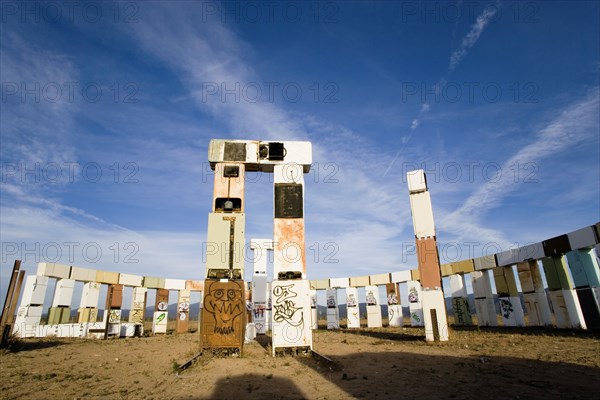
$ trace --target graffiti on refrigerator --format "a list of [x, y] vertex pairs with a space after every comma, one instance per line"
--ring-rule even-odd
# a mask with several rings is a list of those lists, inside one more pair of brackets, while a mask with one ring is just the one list
[[295, 285], [289, 285], [281, 286], [276, 286], [273, 290], [273, 296], [275, 297], [274, 308], [275, 310], [273, 318], [274, 322], [285, 322], [293, 326], [298, 326], [302, 325], [304, 321], [301, 307], [297, 307], [295, 301], [291, 300], [297, 297], [297, 293], [290, 289]]
[[228, 335], [234, 332], [234, 322], [245, 310], [245, 300], [243, 299], [242, 290], [233, 287], [226, 282], [214, 282], [210, 287], [210, 291], [204, 301], [204, 309], [212, 315], [215, 321], [214, 333], [219, 334]]
[[514, 310], [511, 301], [507, 299], [499, 299], [500, 303], [500, 307], [501, 313], [502, 314], [504, 318], [508, 319]]

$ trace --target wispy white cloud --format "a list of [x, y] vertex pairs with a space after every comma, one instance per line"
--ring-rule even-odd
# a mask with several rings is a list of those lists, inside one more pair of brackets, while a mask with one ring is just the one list
[[471, 25], [470, 30], [463, 39], [459, 48], [452, 53], [449, 64], [448, 72], [452, 72], [460, 63], [479, 39], [483, 31], [494, 17], [498, 9], [496, 5], [488, 5], [477, 18], [475, 22]]
[[[500, 168], [504, 171], [509, 171], [511, 166], [537, 162], [547, 157], [564, 151], [580, 142], [593, 137], [598, 134], [599, 105], [598, 94], [598, 88], [590, 90], [584, 98], [569, 105], [559, 112], [557, 117], [536, 133], [534, 141], [524, 146], [505, 162]], [[481, 219], [493, 209], [499, 206], [505, 198], [521, 188], [524, 183], [515, 181], [512, 175], [505, 173], [493, 181], [488, 181], [482, 185], [469, 196], [460, 207], [440, 220], [440, 227], [449, 232], [456, 232], [457, 239], [461, 240], [477, 238], [484, 241], [494, 241], [506, 246], [509, 242], [496, 232], [485, 229], [480, 226]]]
[[[170, 26], [169, 20], [157, 15], [152, 24], [132, 26], [134, 33], [144, 49], [172, 68], [191, 91], [199, 108], [211, 112], [215, 118], [226, 120], [233, 136], [263, 139], [311, 140], [313, 144], [313, 159], [320, 175], [317, 183], [307, 184], [307, 239], [311, 244], [317, 234], [320, 247], [334, 240], [340, 248], [335, 257], [344, 265], [346, 275], [351, 275], [354, 268], [371, 268], [376, 271], [384, 271], [391, 268], [399, 269], [400, 249], [391, 252], [388, 241], [403, 230], [410, 214], [408, 208], [394, 207], [382, 214], [377, 207], [397, 203], [403, 188], [390, 188], [382, 178], [374, 176], [386, 159], [373, 150], [370, 154], [371, 143], [345, 128], [321, 122], [308, 115], [292, 114], [283, 107], [271, 103], [222, 101], [219, 97], [207, 99], [202, 93], [202, 85], [208, 82], [232, 86], [237, 82], [243, 84], [261, 80], [260, 72], [254, 70], [245, 58], [244, 44], [221, 24], [194, 24], [193, 10], [188, 10], [187, 15], [177, 15], [178, 26]], [[335, 265], [319, 264], [317, 269], [313, 259], [309, 265], [310, 277], [334, 276], [340, 274]], [[348, 221], [345, 217], [352, 218], [353, 236], [348, 234]], [[272, 219], [271, 211], [262, 211], [260, 218]], [[366, 252], [357, 252], [356, 240], [361, 242]], [[335, 182], [322, 182], [330, 172]], [[272, 232], [263, 232], [259, 236], [268, 236]], [[264, 198], [271, 203], [270, 194]], [[391, 229], [380, 229], [388, 224]], [[157, 14], [164, 14], [161, 7]], [[324, 170], [326, 163], [330, 169]]]

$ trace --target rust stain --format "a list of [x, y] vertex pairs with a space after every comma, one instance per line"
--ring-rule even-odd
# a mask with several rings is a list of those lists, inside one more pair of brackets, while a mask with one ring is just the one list
[[418, 259], [418, 267], [420, 275], [420, 280], [423, 287], [428, 288], [442, 287], [439, 260], [435, 238], [416, 239]]
[[[218, 198], [237, 198], [241, 199], [241, 208], [240, 212], [244, 212], [245, 172], [245, 164], [229, 163], [217, 163], [215, 168], [212, 211], [215, 212], [215, 200]], [[235, 178], [228, 178], [223, 176], [223, 170], [226, 165], [234, 165], [239, 167], [239, 176]]]
[[304, 218], [290, 219], [284, 219], [276, 218], [274, 221], [274, 234], [276, 269], [275, 273], [283, 271], [300, 271], [304, 274], [306, 273], [305, 250], [305, 237]]
[[186, 283], [186, 290], [203, 291], [204, 289], [204, 281], [187, 280]]

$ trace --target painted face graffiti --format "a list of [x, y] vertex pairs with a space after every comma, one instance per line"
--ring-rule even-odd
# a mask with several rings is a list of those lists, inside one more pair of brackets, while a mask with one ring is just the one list
[[242, 295], [242, 290], [239, 289], [226, 282], [215, 282], [210, 287], [210, 291], [205, 300], [204, 308], [213, 315], [215, 322], [214, 333], [219, 334], [228, 335], [234, 333], [234, 320], [240, 316], [245, 311], [245, 302]]
[[419, 299], [418, 293], [416, 289], [415, 287], [411, 288], [408, 295], [408, 299], [410, 303], [418, 303]]
[[366, 301], [367, 305], [377, 305], [377, 301], [373, 292], [371, 291], [369, 291], [366, 296]]
[[357, 305], [356, 299], [354, 295], [355, 294], [349, 294], [347, 297], [346, 301], [347, 303], [347, 307], [356, 307]]
[[396, 294], [394, 293], [389, 293], [387, 297], [387, 301], [388, 305], [396, 305], [398, 304], [398, 300]]
[[274, 308], [275, 309], [273, 319], [276, 322], [284, 322], [293, 326], [299, 326], [303, 324], [303, 314], [300, 307], [296, 307], [296, 303], [293, 299], [297, 297], [297, 293], [292, 290], [294, 285], [288, 285], [284, 286], [275, 286], [273, 290], [273, 295], [275, 299]]
[[504, 299], [500, 299], [500, 306], [501, 312], [504, 318], [508, 319], [514, 310], [513, 307], [512, 303], [508, 300]]
[[335, 308], [336, 306], [336, 301], [334, 297], [333, 296], [329, 296], [327, 299], [327, 304], [328, 308]]

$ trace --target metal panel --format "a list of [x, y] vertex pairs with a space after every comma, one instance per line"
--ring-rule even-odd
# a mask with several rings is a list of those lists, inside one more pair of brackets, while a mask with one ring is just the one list
[[587, 328], [579, 300], [578, 295], [576, 290], [568, 290], [562, 289], [563, 295], [571, 323], [574, 328], [587, 329]]
[[292, 281], [272, 281], [272, 288], [273, 309], [272, 344], [273, 356], [278, 348], [291, 347], [309, 347], [312, 349], [311, 309], [309, 287], [308, 281], [304, 280], [296, 280]]
[[98, 270], [96, 273], [96, 277], [95, 281], [100, 283], [109, 284], [114, 284], [114, 285], [118, 284], [119, 280], [119, 273], [117, 272], [111, 272]]
[[573, 289], [573, 283], [567, 271], [567, 266], [565, 262], [565, 256], [559, 256], [547, 257], [542, 259], [542, 263], [548, 287], [550, 290], [565, 289]]
[[[442, 288], [438, 253], [435, 238], [429, 238], [421, 239], [417, 238], [416, 243], [419, 267], [418, 268], [421, 284], [425, 288]], [[417, 280], [414, 276], [412, 280]]]
[[454, 324], [462, 326], [469, 326], [473, 325], [471, 313], [468, 300], [466, 297], [453, 297], [452, 301], [452, 305], [454, 317]]
[[242, 164], [220, 163], [215, 166], [212, 212], [220, 212], [225, 211], [224, 202], [228, 200], [232, 202], [233, 208], [227, 210], [239, 213], [243, 213], [245, 208], [245, 166]]
[[484, 256], [477, 258], [474, 259], [474, 266], [475, 270], [479, 270], [477, 271], [495, 268], [497, 266], [495, 258], [493, 254], [491, 255]]
[[110, 285], [107, 292], [107, 297], [109, 300], [109, 307], [114, 309], [122, 307], [123, 293], [123, 285]]
[[396, 305], [400, 305], [400, 301], [399, 288], [397, 283], [389, 283], [385, 285], [387, 302], [388, 306]]
[[429, 192], [425, 191], [426, 192], [414, 193], [409, 196], [410, 201], [414, 232], [416, 238], [423, 238], [435, 236], [435, 227], [431, 201]]
[[132, 298], [132, 302], [130, 311], [129, 316], [129, 323], [142, 324], [144, 323], [144, 317], [146, 305], [146, 300], [147, 288], [141, 287], [137, 287], [133, 289]]
[[305, 230], [304, 219], [300, 218], [296, 219], [274, 218], [274, 259], [273, 266], [274, 276], [278, 277], [279, 273], [298, 272], [302, 272], [302, 278], [306, 278]]
[[170, 290], [185, 290], [186, 288], [186, 281], [181, 279], [170, 279], [166, 278], [165, 281], [165, 287], [163, 288]]
[[275, 183], [274, 212], [274, 218], [304, 218], [303, 207], [303, 185], [294, 183]]
[[563, 295], [562, 290], [552, 290], [548, 293], [556, 321], [556, 328], [572, 328], [565, 300]]
[[390, 274], [388, 273], [384, 273], [386, 274], [382, 274], [370, 275], [370, 284], [373, 285], [386, 285], [384, 284], [390, 283]]
[[[426, 341], [435, 341], [435, 332], [438, 333], [440, 341], [448, 341], [448, 328], [444, 295], [442, 289], [434, 289], [432, 290], [423, 290], [422, 295], [423, 299], [422, 300], [423, 313], [425, 329]], [[435, 314], [437, 320], [437, 324], [434, 323], [433, 314]]]
[[50, 277], [61, 279], [68, 279], [70, 275], [70, 271], [71, 267], [67, 265], [60, 264], [54, 263], [47, 263], [41, 262], [43, 263], [38, 263], [37, 275], [42, 275]]
[[[301, 165], [303, 169], [304, 173], [309, 173], [312, 162], [312, 144], [307, 141], [282, 141], [284, 152], [284, 156], [283, 160], [277, 160], [266, 158], [260, 159], [259, 166], [260, 171], [267, 172], [273, 172], [275, 165], [280, 164]], [[274, 142], [260, 142], [259, 146], [269, 145]]]
[[464, 277], [461, 275], [455, 274], [449, 276], [450, 292], [451, 290], [452, 297], [467, 297], [467, 293], [465, 285]]
[[471, 272], [475, 270], [474, 267], [474, 263], [473, 259], [466, 259], [468, 260], [464, 260], [451, 263], [452, 267], [452, 272], [455, 274], [462, 274]]
[[399, 283], [404, 282], [408, 282], [406, 281], [412, 280], [411, 271], [409, 270], [405, 270], [403, 271], [392, 272], [391, 275], [391, 281]]
[[594, 246], [598, 243], [594, 227], [590, 226], [569, 233], [567, 234], [569, 242], [571, 249], [576, 249], [589, 248]]
[[413, 280], [420, 281], [420, 271], [417, 269], [412, 269], [414, 270], [410, 270], [411, 274], [411, 279]]
[[274, 168], [274, 182], [279, 183], [290, 183], [303, 184], [304, 182], [303, 169], [301, 165], [293, 164], [286, 164], [279, 167]]
[[562, 235], [543, 241], [542, 243], [544, 250], [545, 256], [553, 256], [565, 254], [571, 250], [570, 244], [567, 235]]
[[48, 277], [42, 276], [29, 275], [26, 278], [20, 305], [22, 306], [35, 305], [44, 305], [45, 296], [49, 280]]
[[160, 289], [164, 289], [165, 283], [165, 279], [161, 278], [145, 276], [143, 282], [143, 286], [147, 288]]
[[334, 289], [327, 289], [326, 292], [327, 314], [327, 329], [339, 329], [339, 314], [338, 310], [337, 289], [333, 288]]
[[521, 262], [517, 264], [517, 270], [522, 290], [523, 293], [527, 293], [534, 292], [535, 290], [529, 265], [529, 262]]
[[515, 296], [510, 297], [506, 296], [499, 297], [500, 311], [504, 326], [515, 326], [524, 327], [524, 314], [520, 298]]
[[347, 319], [347, 328], [360, 328], [360, 313], [358, 301], [358, 291], [356, 287], [347, 287], [346, 290]]
[[119, 279], [118, 283], [124, 285], [137, 287], [142, 286], [143, 280], [143, 276], [134, 275], [126, 274], [119, 274]]
[[70, 274], [70, 279], [87, 282], [95, 281], [96, 277], [96, 269], [91, 269], [83, 268], [72, 266]]
[[78, 308], [77, 322], [81, 324], [82, 323], [92, 323], [97, 321], [98, 309], [96, 308]]
[[316, 285], [315, 289], [318, 290], [324, 290], [329, 288], [329, 280], [327, 279], [316, 280]]
[[390, 326], [399, 327], [403, 326], [403, 314], [402, 307], [400, 303], [400, 294], [399, 287], [397, 283], [387, 283], [386, 286], [387, 310], [388, 312], [388, 325]]
[[176, 333], [185, 333], [188, 331], [189, 323], [190, 297], [190, 290], [180, 290], [178, 296], [178, 305], [177, 303], [178, 310], [176, 324]]
[[225, 162], [233, 162], [237, 161], [247, 163], [247, 169], [256, 171], [258, 169], [259, 155], [258, 157], [259, 141], [243, 140], [234, 140], [212, 139], [209, 144], [208, 151], [208, 159], [214, 169], [214, 163]]
[[394, 327], [402, 327], [403, 325], [403, 313], [402, 306], [400, 305], [388, 305], [388, 322], [389, 326]]
[[101, 284], [97, 282], [89, 282], [84, 284], [80, 303], [80, 308], [97, 307], [99, 298]]
[[475, 301], [476, 312], [477, 314], [478, 326], [492, 326], [494, 327], [498, 325], [497, 318], [496, 309], [495, 304], [493, 298], [476, 298]]
[[157, 289], [155, 299], [155, 311], [167, 311], [168, 309], [169, 295], [169, 291], [166, 289]]
[[[245, 261], [243, 255], [245, 243], [245, 214], [241, 213], [210, 213], [208, 220], [208, 230], [206, 248], [206, 269], [207, 277], [214, 279], [220, 279], [229, 276], [227, 270], [233, 269], [239, 276], [239, 278], [243, 278]], [[215, 276], [211, 275], [214, 271]]]
[[552, 326], [552, 320], [551, 313], [547, 297], [546, 297], [545, 293], [537, 293], [525, 293], [523, 296], [524, 305], [527, 312], [528, 320], [528, 326]]
[[379, 299], [379, 287], [371, 285], [365, 287], [365, 291], [367, 308], [367, 325], [369, 328], [378, 327], [382, 327], [382, 318], [381, 307]]
[[50, 307], [48, 315], [48, 325], [64, 324], [69, 322], [70, 316], [70, 307]]
[[259, 303], [264, 305], [267, 300], [267, 277], [263, 275], [254, 275], [252, 283], [252, 299], [255, 304]]
[[496, 254], [496, 264], [500, 267], [502, 267], [512, 265], [517, 263], [518, 261], [518, 249], [510, 249], [512, 250], [507, 250]]
[[370, 282], [369, 277], [370, 276], [363, 276], [359, 277], [351, 277], [350, 280], [350, 286], [355, 287], [361, 287], [368, 286]]
[[453, 274], [452, 268], [452, 264], [450, 263], [446, 263], [448, 264], [441, 264], [440, 268], [442, 276], [448, 276]]
[[314, 289], [310, 289], [309, 292], [310, 297], [311, 313], [311, 329], [316, 330], [314, 329], [318, 329], [318, 320], [317, 299], [317, 291]]
[[589, 288], [578, 288], [576, 291], [587, 328], [590, 329], [596, 329], [600, 328], [600, 309], [598, 300], [595, 293], [593, 289]]
[[501, 296], [504, 297], [517, 296], [518, 292], [514, 275], [512, 267], [497, 267], [492, 270], [494, 275], [494, 279], [496, 286], [496, 291], [499, 297]]
[[201, 321], [201, 346], [204, 348], [237, 348], [242, 350], [244, 341], [244, 333], [246, 322], [245, 286], [243, 281], [226, 281], [206, 280], [205, 287]]
[[543, 246], [541, 242], [531, 244], [518, 248], [518, 262], [529, 260], [537, 260], [543, 258], [545, 255]]
[[70, 306], [73, 294], [74, 287], [75, 281], [70, 279], [59, 279], [56, 284], [52, 307], [65, 306]]
[[119, 336], [122, 337], [134, 337], [136, 332], [136, 324], [130, 323], [124, 323], [120, 325], [120, 332]]
[[598, 262], [593, 249], [588, 250], [575, 250], [571, 251], [566, 254], [567, 259], [575, 287], [578, 288], [587, 286], [594, 287], [600, 286], [600, 269], [598, 265]]
[[339, 329], [339, 320], [338, 309], [336, 308], [328, 308], [327, 311], [327, 329]]
[[422, 291], [420, 283], [416, 281], [412, 280], [407, 282], [408, 298], [409, 304], [409, 308], [411, 320], [411, 326], [424, 326], [424, 321], [422, 308], [421, 301], [421, 295]]
[[349, 278], [331, 278], [330, 281], [330, 286], [333, 288], [345, 288], [349, 286], [350, 285]]
[[481, 271], [475, 271], [471, 273], [471, 278], [474, 295], [475, 298], [493, 298], [493, 294], [490, 277], [490, 270], [485, 270]]
[[204, 289], [204, 281], [190, 280], [186, 280], [186, 284], [185, 288], [186, 290], [197, 291], [203, 291]]
[[426, 177], [424, 172], [422, 169], [420, 170], [407, 171], [407, 177], [409, 193], [411, 194], [420, 192], [427, 191], [427, 186]]
[[152, 330], [153, 334], [162, 333], [166, 333], [167, 329], [168, 317], [168, 312], [166, 311], [155, 311], [153, 315], [153, 319]]

